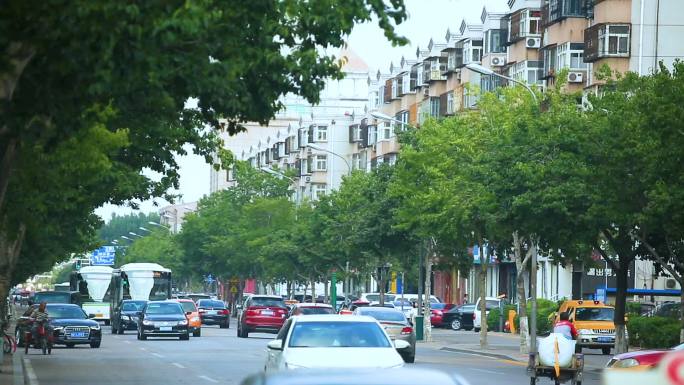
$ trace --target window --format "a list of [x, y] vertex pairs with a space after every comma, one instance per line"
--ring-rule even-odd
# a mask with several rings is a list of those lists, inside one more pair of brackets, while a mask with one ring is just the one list
[[465, 64], [474, 63], [480, 63], [482, 56], [482, 52], [483, 40], [469, 40], [465, 42], [463, 49], [464, 61]]
[[376, 143], [378, 138], [377, 135], [378, 133], [377, 126], [373, 125], [369, 125], [368, 128], [368, 145], [372, 145]]
[[493, 29], [485, 32], [484, 49], [484, 53], [506, 53], [506, 48], [504, 44], [506, 36], [506, 30], [498, 29]]
[[360, 154], [358, 153], [354, 153], [352, 154], [351, 165], [352, 169], [355, 170], [360, 169]]
[[314, 170], [312, 171], [326, 171], [327, 169], [327, 155], [316, 155], [315, 157]]
[[539, 61], [528, 60], [520, 62], [514, 64], [510, 69], [509, 75], [513, 78], [520, 81], [526, 82], [529, 84], [542, 84], [541, 76], [541, 72], [543, 67], [543, 62]]
[[541, 19], [541, 10], [523, 9], [511, 15], [508, 25], [508, 41], [512, 43], [524, 38], [531, 37], [538, 37], [541, 33], [540, 29]]
[[557, 54], [556, 56], [557, 49], [556, 45], [542, 50], [543, 56], [543, 60], [544, 64], [543, 71], [544, 76], [551, 76], [555, 75], [555, 72], [557, 68]]
[[630, 26], [626, 25], [606, 25], [601, 29], [599, 31], [599, 39], [600, 43], [599, 54], [605, 56], [628, 56], [630, 48]]
[[359, 124], [349, 125], [349, 143], [353, 143], [358, 142], [361, 140], [361, 128]]
[[390, 122], [384, 122], [381, 127], [382, 131], [381, 136], [381, 140], [389, 140], [394, 134], [393, 135], [394, 128], [394, 124]]
[[312, 195], [312, 200], [316, 200], [320, 198], [325, 195], [326, 195], [327, 191], [327, 187], [326, 184], [320, 183], [312, 183], [311, 187]]
[[438, 97], [430, 97], [429, 103], [430, 105], [430, 111], [429, 113], [431, 117], [439, 117], [440, 105], [440, 98]]
[[416, 88], [421, 87], [423, 84], [423, 75], [422, 66], [419, 65], [414, 67], [416, 71]]
[[385, 102], [384, 97], [385, 91], [385, 87], [384, 85], [379, 87], [378, 98], [377, 106], [384, 104]]
[[328, 126], [316, 126], [315, 131], [315, 138], [317, 142], [323, 142], [327, 141]]
[[391, 97], [392, 99], [397, 98], [398, 94], [398, 90], [397, 83], [398, 83], [396, 78], [393, 78], [391, 81]]
[[453, 91], [447, 94], [447, 105], [446, 110], [447, 108], [447, 114], [453, 114], [455, 113], [454, 106], [454, 96]]
[[562, 68], [577, 69], [581, 70], [586, 68], [586, 64], [583, 59], [584, 55], [584, 43], [565, 43], [557, 47], [557, 68]]

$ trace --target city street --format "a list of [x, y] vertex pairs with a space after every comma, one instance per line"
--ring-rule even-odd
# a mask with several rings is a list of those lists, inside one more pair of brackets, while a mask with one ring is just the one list
[[[112, 335], [107, 327], [103, 327], [104, 335], [102, 348], [77, 347], [72, 349], [60, 348], [54, 350], [52, 356], [44, 356], [37, 350], [32, 350], [27, 358], [27, 370], [34, 372], [38, 384], [51, 385], [64, 385], [185, 384], [237, 384], [249, 374], [262, 370], [264, 365], [266, 344], [274, 335], [256, 333], [247, 339], [238, 339], [234, 325], [228, 330], [215, 327], [204, 327], [201, 336], [184, 342], [176, 339], [137, 341], [134, 331], [123, 335]], [[523, 363], [500, 358], [493, 358], [473, 354], [443, 350], [444, 346], [466, 345], [477, 340], [477, 334], [472, 332], [455, 332], [448, 330], [434, 330], [432, 343], [419, 343], [415, 365], [456, 373], [468, 380], [473, 385], [498, 384], [530, 384]], [[514, 337], [492, 335], [489, 342], [493, 345], [514, 344], [518, 341]], [[599, 372], [588, 366], [583, 384], [599, 384]], [[607, 360], [608, 356], [590, 356], [586, 359], [598, 368], [599, 360]], [[542, 379], [539, 384], [551, 383], [550, 380]]]

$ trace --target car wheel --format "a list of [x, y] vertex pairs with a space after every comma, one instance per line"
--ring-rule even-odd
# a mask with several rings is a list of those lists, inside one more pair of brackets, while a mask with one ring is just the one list
[[66, 347], [69, 348], [74, 348], [75, 346], [75, 344], [73, 343], [66, 343]]
[[475, 333], [479, 333], [480, 332], [480, 328], [473, 328], [473, 330]]
[[138, 335], [138, 339], [141, 340], [145, 340], [148, 338], [141, 332], [139, 332]]
[[111, 334], [117, 334], [118, 330], [118, 328], [114, 326], [113, 322], [111, 325]]
[[451, 323], [451, 328], [454, 330], [460, 330], [461, 328], [461, 324], [460, 320], [456, 319], [454, 319]]
[[189, 340], [190, 338], [190, 337], [189, 333], [182, 335], [178, 338], [181, 340]]
[[582, 347], [577, 345], [575, 347], [575, 353], [582, 353]]
[[404, 362], [409, 363], [414, 363], [415, 361], [415, 353], [414, 353], [410, 355], [406, 355], [402, 356]]
[[242, 331], [240, 325], [238, 325], [237, 330], [237, 337], [240, 338], [244, 338], [243, 334], [242, 336]]
[[219, 326], [221, 329], [226, 328], [228, 328], [228, 324], [229, 325], [227, 321], [225, 322], [221, 322]]
[[90, 345], [91, 348], [100, 348], [101, 344], [101, 341], [96, 341], [98, 342], [91, 342]]
[[124, 334], [124, 328], [120, 323], [117, 328], [117, 334], [122, 335]]
[[193, 332], [193, 337], [200, 337], [201, 335], [201, 329], [198, 328], [198, 329]]
[[611, 348], [609, 347], [605, 347], [607, 348], [602, 348], [602, 354], [605, 355], [609, 355], [611, 351]]

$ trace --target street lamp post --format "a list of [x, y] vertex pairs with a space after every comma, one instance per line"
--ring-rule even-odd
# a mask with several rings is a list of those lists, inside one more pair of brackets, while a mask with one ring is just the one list
[[149, 233], [153, 232], [152, 231], [142, 226], [140, 226], [139, 229], [145, 231]]
[[347, 175], [351, 175], [351, 166], [345, 157], [337, 153], [323, 148], [312, 144], [307, 144], [307, 147], [313, 149], [313, 150], [322, 151], [333, 155], [338, 157], [344, 161], [346, 166], [347, 166], [348, 171]]
[[130, 235], [135, 236], [141, 238], [142, 238], [144, 237], [138, 234], [133, 232], [129, 232]]
[[[530, 274], [531, 298], [531, 308], [529, 324], [530, 324], [530, 362], [536, 356], [537, 350], [537, 343], [536, 339], [537, 335], [537, 324], [536, 320], [537, 316], [537, 292], [536, 288], [537, 274], [537, 257], [536, 252], [533, 252], [531, 260]], [[494, 76], [511, 81], [522, 86], [531, 94], [536, 105], [540, 105], [538, 99], [535, 93], [526, 83], [509, 77], [495, 72], [492, 70], [475, 63], [465, 65], [467, 68], [474, 72], [484, 75]]]
[[372, 111], [374, 112], [370, 112], [370, 115], [376, 119], [389, 121], [400, 124], [400, 125], [405, 126], [409, 128], [416, 128], [409, 124], [394, 118], [378, 111]]
[[164, 225], [156, 222], [149, 221], [148, 224], [155, 226], [161, 227], [166, 229], [169, 230], [170, 230], [170, 227]]

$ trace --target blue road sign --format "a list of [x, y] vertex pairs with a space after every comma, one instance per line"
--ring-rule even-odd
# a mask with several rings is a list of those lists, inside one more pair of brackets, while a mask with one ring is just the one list
[[90, 260], [91, 265], [100, 265], [109, 266], [114, 265], [115, 259], [115, 246], [104, 246], [95, 250], [91, 253]]

